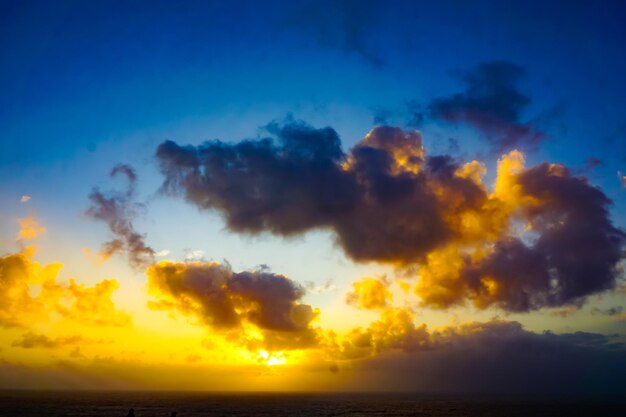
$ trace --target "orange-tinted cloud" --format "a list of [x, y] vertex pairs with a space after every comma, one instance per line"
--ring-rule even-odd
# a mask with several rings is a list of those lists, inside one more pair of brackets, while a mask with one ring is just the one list
[[20, 226], [20, 229], [17, 236], [17, 241], [28, 240], [32, 240], [36, 238], [40, 235], [47, 232], [46, 228], [40, 225], [34, 217], [35, 216], [29, 216], [29, 217], [17, 219]]
[[309, 347], [317, 343], [317, 335], [312, 323], [318, 314], [317, 310], [299, 301], [305, 294], [304, 288], [284, 276], [267, 272], [233, 272], [228, 266], [213, 262], [177, 262], [161, 261], [147, 269], [149, 291], [157, 300], [150, 303], [150, 307], [154, 309], [177, 311], [222, 334], [226, 339], [253, 349], [263, 347], [274, 349], [288, 349]]
[[67, 303], [60, 302], [57, 307], [57, 311], [64, 316], [88, 325], [103, 326], [127, 326], [131, 321], [131, 317], [126, 313], [118, 310], [115, 306], [112, 300], [112, 293], [120, 287], [116, 280], [109, 279], [98, 282], [93, 287], [89, 287], [71, 280], [65, 291]]
[[360, 359], [375, 356], [385, 351], [392, 350], [411, 352], [430, 348], [432, 344], [429, 332], [424, 324], [416, 326], [414, 322], [415, 314], [408, 308], [386, 308], [381, 313], [380, 317], [365, 328], [358, 327], [352, 329], [345, 334], [331, 338], [331, 342], [327, 344], [331, 357], [338, 359]]
[[[48, 317], [58, 299], [58, 285], [55, 278], [63, 265], [53, 264], [42, 266], [30, 259], [28, 251], [20, 253], [11, 254], [0, 257], [0, 298], [0, 326], [9, 327], [27, 325], [33, 321]], [[30, 290], [34, 286], [42, 288], [38, 296], [32, 296]]]
[[27, 332], [22, 335], [21, 339], [14, 341], [11, 346], [15, 347], [19, 347], [27, 349], [38, 348], [55, 348], [68, 345], [74, 345], [82, 343], [86, 341], [81, 335], [76, 335], [57, 337], [50, 337], [45, 335], [32, 332]]
[[130, 323], [130, 316], [116, 309], [111, 299], [112, 292], [119, 286], [115, 280], [105, 280], [90, 287], [70, 281], [69, 286], [64, 286], [56, 280], [62, 264], [42, 265], [31, 259], [31, 253], [27, 250], [22, 252], [0, 257], [0, 319], [0, 327], [27, 327], [35, 322], [49, 319], [52, 315], [57, 314], [74, 321], [94, 325], [106, 325], [121, 326]]
[[389, 283], [382, 279], [368, 278], [364, 278], [352, 284], [353, 290], [346, 295], [346, 299], [347, 303], [363, 309], [379, 309], [387, 307], [389, 302], [392, 300], [392, 295], [388, 287]]

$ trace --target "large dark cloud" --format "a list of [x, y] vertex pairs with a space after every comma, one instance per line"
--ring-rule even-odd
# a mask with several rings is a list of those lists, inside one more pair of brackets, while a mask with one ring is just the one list
[[230, 337], [239, 339], [240, 343], [249, 343], [249, 336], [246, 332], [245, 324], [251, 324], [263, 332], [262, 343], [265, 348], [275, 347], [288, 348], [309, 346], [316, 343], [316, 331], [310, 326], [317, 313], [311, 306], [300, 302], [305, 293], [303, 287], [284, 276], [263, 271], [258, 271], [235, 273], [228, 266], [213, 262], [176, 263], [172, 262], [161, 262], [147, 269], [148, 279], [148, 288], [158, 300], [150, 304], [154, 309], [174, 310], [195, 319], [214, 330], [226, 333], [233, 331]]
[[518, 83], [526, 75], [526, 71], [521, 67], [505, 61], [483, 62], [462, 77], [466, 85], [466, 89], [462, 92], [446, 97], [434, 99], [428, 106], [432, 117], [446, 121], [467, 123], [483, 132], [497, 151], [506, 151], [519, 146], [534, 148], [544, 136], [542, 132], [535, 130], [531, 124], [522, 121], [522, 114], [531, 102], [530, 98], [518, 89]]
[[[503, 159], [503, 165], [519, 166], [509, 173], [503, 167], [499, 189], [490, 194], [481, 178], [486, 168], [476, 161], [461, 166], [448, 156], [426, 156], [419, 133], [386, 126], [377, 127], [345, 154], [336, 133], [332, 128], [316, 129], [298, 121], [284, 125], [271, 124], [268, 129], [271, 135], [263, 139], [226, 143], [216, 140], [196, 146], [181, 146], [169, 140], [158, 146], [157, 155], [165, 179], [163, 188], [166, 192], [184, 195], [187, 200], [203, 209], [215, 210], [224, 215], [228, 228], [235, 232], [253, 234], [267, 232], [281, 236], [300, 234], [312, 229], [331, 230], [347, 255], [356, 261], [375, 261], [410, 267], [426, 265], [432, 270], [429, 278], [420, 268], [420, 295], [427, 305], [444, 308], [471, 299], [479, 309], [495, 305], [511, 312], [582, 303], [586, 296], [614, 288], [623, 254], [624, 233], [612, 224], [607, 211], [611, 201], [583, 178], [574, 176], [564, 166], [544, 164], [530, 169], [523, 169], [523, 154], [514, 151]], [[460, 270], [446, 270], [445, 265], [458, 265]], [[520, 234], [515, 231], [521, 223], [527, 230]]]
[[270, 130], [274, 137], [229, 144], [219, 141], [210, 141], [198, 146], [181, 146], [168, 140], [158, 147], [157, 154], [165, 179], [164, 190], [184, 194], [187, 200], [204, 209], [215, 209], [224, 214], [229, 229], [237, 232], [256, 233], [266, 231], [285, 236], [302, 233], [313, 228], [327, 228], [335, 231], [339, 243], [352, 258], [359, 260], [409, 261], [420, 259], [430, 250], [447, 241], [453, 233], [442, 219], [443, 212], [456, 209], [443, 206], [434, 189], [443, 187], [463, 208], [478, 205], [485, 196], [484, 191], [470, 180], [453, 176], [455, 165], [447, 158], [424, 158], [420, 134], [389, 127], [377, 127], [347, 155], [342, 152], [338, 136], [332, 128], [315, 129], [302, 123], [293, 123], [282, 126], [272, 125]]
[[389, 347], [378, 356], [362, 364], [351, 383], [353, 389], [381, 389], [440, 393], [449, 392], [463, 393], [550, 394], [568, 395], [581, 393], [606, 395], [626, 392], [626, 382], [622, 376], [626, 370], [626, 351], [621, 343], [610, 337], [600, 334], [583, 332], [556, 334], [550, 332], [536, 333], [526, 330], [517, 322], [493, 321], [484, 323], [472, 323], [428, 333], [422, 338], [426, 341], [419, 350], [407, 350], [401, 342], [394, 348]]
[[102, 257], [106, 259], [115, 253], [126, 250], [132, 267], [142, 268], [154, 262], [155, 251], [145, 243], [143, 235], [135, 231], [132, 222], [135, 216], [138, 205], [134, 202], [137, 177], [133, 168], [128, 165], [121, 164], [114, 167], [110, 174], [111, 178], [122, 174], [128, 181], [128, 187], [125, 192], [118, 192], [104, 193], [95, 187], [89, 197], [92, 204], [86, 212], [87, 216], [103, 221], [107, 224], [110, 230], [116, 237], [102, 246], [101, 253]]
[[528, 244], [517, 238], [499, 241], [491, 255], [467, 268], [465, 278], [474, 291], [485, 291], [482, 278], [487, 277], [494, 279], [497, 287], [494, 294], [486, 297], [509, 311], [526, 311], [544, 306], [559, 306], [567, 304], [580, 304], [588, 295], [615, 288], [619, 274], [619, 263], [623, 256], [624, 232], [613, 225], [609, 219], [607, 210], [610, 200], [598, 189], [588, 184], [586, 180], [573, 176], [562, 166], [543, 164], [520, 173], [518, 180], [523, 195], [541, 202], [525, 208], [524, 218], [528, 221], [536, 237], [532, 244]]

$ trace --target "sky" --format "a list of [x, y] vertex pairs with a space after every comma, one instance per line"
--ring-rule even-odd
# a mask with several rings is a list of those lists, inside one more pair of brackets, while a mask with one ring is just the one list
[[233, 391], [383, 391], [545, 394], [623, 394], [626, 390], [626, 285], [624, 253], [626, 238], [626, 27], [626, 7], [620, 1], [350, 1], [1, 1], [0, 13], [0, 388], [69, 389], [173, 389]]

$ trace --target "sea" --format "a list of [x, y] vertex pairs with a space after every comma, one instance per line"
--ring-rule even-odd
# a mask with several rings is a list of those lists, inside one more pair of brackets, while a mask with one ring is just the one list
[[626, 416], [626, 398], [594, 399], [571, 398], [549, 399], [494, 398], [483, 396], [457, 396], [402, 394], [357, 393], [351, 394], [287, 393], [217, 393], [195, 392], [156, 392], [30, 391], [0, 391], [0, 415], [25, 417], [70, 416], [80, 417], [89, 416], [127, 417], [132, 407], [135, 417], [169, 417], [175, 413], [176, 417], [207, 416], [294, 416], [298, 417], [319, 416], [412, 416], [433, 417], [438, 416], [463, 417], [523, 417]]

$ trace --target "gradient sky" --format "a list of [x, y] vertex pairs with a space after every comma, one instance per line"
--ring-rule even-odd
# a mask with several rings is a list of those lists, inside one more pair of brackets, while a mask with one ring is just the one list
[[[134, 388], [221, 390], [357, 390], [626, 393], [626, 362], [626, 290], [623, 266], [626, 219], [626, 8], [620, 1], [300, 1], [90, 1], [0, 1], [0, 388]], [[189, 163], [198, 171], [214, 175], [199, 181]]]

